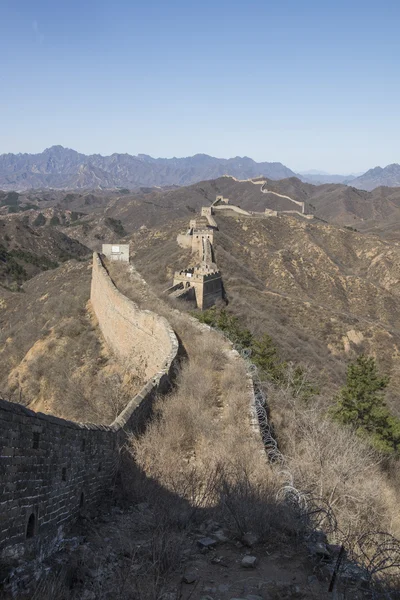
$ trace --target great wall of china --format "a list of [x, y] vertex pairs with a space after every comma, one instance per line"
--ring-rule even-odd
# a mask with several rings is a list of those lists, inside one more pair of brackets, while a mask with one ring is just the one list
[[111, 485], [117, 473], [120, 449], [126, 439], [125, 432], [142, 427], [150, 411], [154, 397], [169, 388], [170, 377], [178, 353], [178, 341], [173, 331], [165, 319], [149, 311], [143, 311], [118, 291], [111, 280], [100, 256], [94, 253], [91, 295], [91, 302], [102, 332], [111, 349], [123, 360], [139, 363], [146, 373], [147, 383], [129, 403], [111, 425], [97, 425], [67, 421], [48, 414], [36, 413], [18, 404], [0, 400], [0, 432], [2, 495], [0, 507], [0, 558], [3, 563], [17, 558], [44, 557], [52, 553], [64, 536], [69, 526], [84, 509], [96, 503]]
[[[0, 507], [0, 560], [5, 563], [18, 559], [44, 558], [57, 549], [73, 521], [85, 510], [95, 505], [111, 486], [117, 474], [121, 447], [125, 444], [127, 432], [142, 428], [148, 418], [155, 396], [168, 390], [178, 354], [178, 342], [175, 334], [165, 318], [146, 310], [141, 310], [115, 287], [100, 255], [95, 253], [93, 257], [91, 303], [102, 333], [109, 347], [121, 360], [134, 365], [144, 373], [147, 383], [129, 403], [111, 425], [98, 425], [68, 421], [48, 414], [36, 413], [21, 405], [0, 399], [0, 439], [3, 492]], [[199, 308], [206, 309], [222, 297], [222, 278], [214, 259], [213, 247], [214, 233], [218, 228], [213, 215], [220, 206], [226, 207], [229, 201], [219, 196], [211, 207], [203, 207], [200, 220], [191, 220], [189, 230], [176, 241], [200, 257], [200, 265], [175, 273], [174, 284], [167, 292], [180, 296], [193, 294]], [[260, 439], [260, 452], [263, 448], [256, 411], [255, 397], [250, 377], [249, 384], [249, 402], [251, 430]], [[240, 213], [246, 213], [238, 207], [228, 206]], [[196, 322], [198, 327], [208, 328]]]
[[294, 214], [306, 219], [313, 219], [314, 215], [306, 213], [306, 203], [294, 200], [290, 197], [276, 193], [265, 188], [266, 180], [252, 181], [250, 183], [261, 184], [261, 192], [265, 194], [273, 194], [291, 202], [300, 208], [300, 212], [298, 209], [277, 211], [266, 208], [264, 212], [251, 212], [231, 204], [228, 198], [218, 195], [212, 205], [201, 207], [201, 215], [199, 219], [190, 219], [188, 231], [177, 236], [177, 243], [183, 248], [190, 248], [193, 254], [198, 256], [200, 262], [195, 266], [175, 272], [172, 286], [165, 290], [167, 294], [176, 298], [195, 301], [198, 308], [204, 310], [210, 307], [223, 297], [223, 286], [221, 273], [215, 263], [213, 247], [214, 239], [214, 232], [218, 230], [218, 226], [214, 217], [215, 213], [252, 218], [267, 218], [284, 214]]

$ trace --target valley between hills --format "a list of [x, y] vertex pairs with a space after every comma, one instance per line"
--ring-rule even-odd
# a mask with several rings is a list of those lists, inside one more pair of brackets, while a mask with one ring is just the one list
[[[384, 395], [391, 414], [400, 419], [400, 226], [400, 190], [380, 187], [368, 192], [340, 184], [313, 185], [295, 178], [241, 180], [225, 176], [182, 187], [98, 190], [54, 189], [0, 192], [0, 396], [34, 410], [74, 421], [110, 424], [146, 382], [144, 370], [120, 363], [105, 342], [89, 300], [92, 257], [106, 242], [129, 244], [133, 269], [110, 263], [108, 270], [118, 289], [141, 308], [165, 316], [181, 341], [182, 365], [175, 386], [165, 400], [158, 399], [153, 422], [130, 443], [135, 466], [124, 464], [125, 480], [114, 506], [96, 520], [81, 525], [87, 540], [80, 548], [97, 575], [80, 574], [75, 596], [61, 585], [60, 598], [110, 598], [118, 578], [127, 573], [138, 597], [155, 600], [180, 587], [180, 598], [198, 600], [203, 597], [230, 599], [233, 593], [262, 598], [324, 598], [332, 575], [319, 555], [318, 570], [300, 540], [309, 525], [299, 521], [295, 511], [275, 502], [282, 488], [282, 471], [253, 458], [258, 453], [243, 431], [244, 371], [234, 365], [227, 342], [216, 337], [211, 345], [191, 324], [191, 314], [201, 318], [194, 304], [169, 299], [164, 293], [175, 272], [195, 265], [195, 257], [175, 239], [220, 194], [251, 215], [218, 213], [214, 242], [215, 261], [222, 273], [225, 300], [215, 310], [224, 311], [256, 342], [268, 337], [270, 363], [286, 372], [282, 379], [266, 379], [260, 384], [268, 400], [269, 418], [293, 488], [326, 504], [328, 511], [319, 524], [325, 531], [323, 545], [347, 544], [348, 558], [357, 562], [361, 534], [379, 530], [400, 539], [398, 455], [383, 456], [364, 439], [327, 417], [346, 378], [346, 367], [361, 354], [374, 358], [379, 371], [390, 378]], [[198, 503], [195, 522], [180, 528], [178, 516], [169, 514], [167, 544], [183, 546], [187, 554], [173, 559], [162, 576], [141, 559], [142, 547], [128, 548], [128, 540], [109, 532], [115, 522], [121, 528], [133, 527], [134, 536], [153, 548], [159, 510], [166, 514], [168, 499], [156, 500], [155, 485], [187, 502], [211, 486], [210, 473], [217, 478], [220, 469], [230, 469], [223, 498], [230, 517], [225, 523], [225, 512], [201, 516], [208, 499]], [[235, 564], [248, 552], [260, 554], [259, 591]], [[209, 553], [190, 550], [200, 534], [212, 536], [226, 528], [222, 550]], [[255, 545], [244, 543], [242, 535], [257, 528], [254, 518], [261, 506], [273, 514]], [[364, 598], [366, 581], [357, 571], [351, 582], [339, 584], [348, 598]], [[211, 566], [225, 561], [234, 584], [229, 587], [221, 574], [214, 574], [216, 585], [209, 581]], [[286, 197], [305, 203], [310, 219], [284, 213], [290, 203]], [[110, 568], [95, 537], [106, 531], [113, 562]], [[180, 574], [187, 558], [195, 583], [180, 583]], [[248, 473], [246, 492], [234, 492], [237, 473]], [[228, 504], [240, 498], [255, 511], [252, 515]], [[162, 588], [146, 586], [146, 573], [162, 579]], [[384, 584], [396, 592], [397, 572], [393, 568]], [[137, 489], [144, 476], [150, 503]], [[246, 522], [233, 526], [231, 517], [240, 514]], [[267, 209], [278, 212], [277, 216], [256, 217]], [[235, 449], [235, 438], [242, 439], [243, 455]], [[96, 590], [100, 583], [108, 591], [101, 597]], [[290, 561], [296, 556], [296, 565], [292, 579]], [[374, 538], [366, 552], [378, 547]], [[337, 525], [329, 522], [331, 508]], [[96, 567], [96, 553], [102, 556]], [[243, 587], [240, 576], [248, 579]]]

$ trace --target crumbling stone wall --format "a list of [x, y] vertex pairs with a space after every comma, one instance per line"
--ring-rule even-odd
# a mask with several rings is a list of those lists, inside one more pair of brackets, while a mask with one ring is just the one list
[[145, 364], [148, 381], [111, 425], [81, 424], [34, 412], [20, 405], [0, 399], [0, 563], [7, 564], [15, 559], [48, 556], [57, 546], [71, 522], [83, 511], [93, 506], [112, 485], [118, 468], [119, 453], [128, 431], [142, 428], [147, 418], [156, 395], [168, 389], [178, 350], [178, 342], [174, 333], [165, 319], [147, 311], [141, 311], [115, 288], [98, 254], [94, 254], [93, 261], [92, 302], [101, 328], [107, 340], [116, 353], [126, 360], [135, 360], [135, 347]]

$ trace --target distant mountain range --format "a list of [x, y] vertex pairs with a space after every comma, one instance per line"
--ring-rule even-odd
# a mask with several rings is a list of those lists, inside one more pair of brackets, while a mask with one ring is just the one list
[[264, 162], [258, 163], [247, 157], [239, 157], [228, 159], [221, 159], [202, 154], [184, 158], [155, 158], [142, 154], [135, 156], [127, 154], [115, 154], [105, 157], [98, 154], [88, 156], [60, 146], [54, 146], [39, 154], [0, 154], [0, 190], [25, 190], [34, 188], [75, 189], [117, 188], [122, 187], [133, 189], [146, 186], [190, 185], [199, 181], [214, 179], [226, 174], [242, 179], [254, 178], [261, 175], [276, 180], [294, 176], [294, 172], [279, 162]]
[[247, 157], [238, 157], [227, 159], [216, 158], [205, 154], [197, 154], [191, 157], [181, 158], [156, 158], [143, 154], [135, 156], [115, 153], [110, 156], [102, 156], [98, 154], [87, 155], [59, 146], [53, 146], [38, 154], [0, 154], [0, 189], [6, 190], [53, 189], [106, 189], [121, 188], [136, 189], [143, 187], [187, 186], [202, 181], [215, 179], [227, 174], [241, 180], [262, 176], [276, 181], [296, 176], [305, 182], [316, 184], [341, 183], [364, 190], [372, 190], [381, 186], [400, 187], [400, 165], [394, 163], [384, 168], [376, 167], [359, 176], [330, 174], [321, 171], [311, 170], [298, 175], [280, 162], [257, 162]]
[[395, 163], [382, 168], [379, 166], [369, 170], [367, 172], [351, 181], [351, 185], [359, 189], [370, 191], [381, 186], [396, 187], [400, 187], [400, 165]]

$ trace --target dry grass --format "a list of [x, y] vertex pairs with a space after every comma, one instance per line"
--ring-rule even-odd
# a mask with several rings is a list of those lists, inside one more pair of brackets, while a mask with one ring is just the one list
[[[211, 334], [209, 339], [195, 330], [186, 315], [178, 312], [152, 294], [135, 272], [127, 279], [120, 267], [113, 268], [113, 276], [126, 294], [165, 315], [173, 325], [188, 351], [190, 361], [184, 364], [178, 379], [176, 391], [165, 401], [159, 401], [157, 419], [150, 425], [144, 437], [135, 441], [134, 446], [138, 462], [145, 472], [176, 491], [180, 487], [174, 479], [183, 482], [194, 465], [199, 479], [221, 468], [232, 477], [231, 482], [244, 473], [247, 480], [264, 490], [270, 498], [282, 484], [280, 477], [264, 466], [257, 446], [243, 425], [243, 415], [248, 415], [248, 388], [243, 363], [226, 359], [221, 338]], [[326, 399], [320, 398], [310, 407], [303, 404], [290, 385], [277, 387], [268, 386], [267, 394], [275, 429], [281, 449], [285, 455], [296, 488], [316, 499], [322, 504], [327, 503], [333, 508], [340, 528], [346, 538], [355, 538], [360, 532], [376, 527], [396, 533], [400, 530], [396, 504], [396, 488], [383, 470], [378, 456], [351, 432], [333, 423], [326, 416], [326, 410], [331, 401], [326, 390]], [[211, 354], [217, 357], [216, 361], [211, 360]]]
[[26, 283], [26, 294], [15, 294], [12, 299], [7, 297], [4, 307], [0, 307], [0, 390], [4, 396], [38, 411], [49, 412], [68, 419], [98, 423], [111, 422], [134, 394], [139, 390], [143, 382], [141, 374], [132, 372], [132, 365], [121, 365], [112, 355], [105, 344], [88, 302], [90, 290], [91, 269], [89, 264], [69, 262], [61, 267], [38, 276]]
[[398, 492], [395, 483], [383, 467], [383, 459], [365, 442], [356, 435], [353, 431], [335, 423], [327, 416], [327, 408], [329, 401], [321, 397], [316, 399], [306, 406], [288, 387], [273, 388], [271, 385], [268, 390], [268, 397], [281, 451], [285, 457], [287, 467], [292, 474], [294, 487], [306, 492], [318, 504], [329, 506], [334, 513], [337, 524], [336, 540], [345, 540], [352, 545], [364, 532], [377, 531], [387, 531], [400, 538], [400, 522], [397, 505]]

